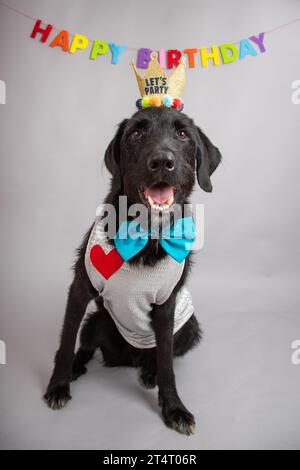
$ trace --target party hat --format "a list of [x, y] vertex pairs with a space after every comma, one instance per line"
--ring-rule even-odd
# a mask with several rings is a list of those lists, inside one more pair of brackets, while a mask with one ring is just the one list
[[161, 67], [158, 60], [158, 52], [151, 52], [151, 60], [148, 65], [147, 71], [143, 77], [139, 74], [133, 60], [132, 64], [137, 80], [141, 98], [137, 100], [136, 104], [139, 109], [154, 106], [163, 106], [172, 107], [181, 111], [183, 108], [183, 100], [180, 98], [185, 84], [185, 58], [181, 58], [177, 67], [169, 77]]

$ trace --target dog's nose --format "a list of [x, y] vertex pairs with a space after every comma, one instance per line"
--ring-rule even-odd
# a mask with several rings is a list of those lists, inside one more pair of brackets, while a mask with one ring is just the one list
[[173, 155], [169, 152], [165, 152], [155, 156], [149, 158], [148, 163], [148, 168], [153, 172], [160, 170], [174, 171], [175, 167], [175, 163]]

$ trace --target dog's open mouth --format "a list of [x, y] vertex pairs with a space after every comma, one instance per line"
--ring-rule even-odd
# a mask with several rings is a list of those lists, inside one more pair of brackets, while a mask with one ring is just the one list
[[147, 202], [151, 208], [162, 210], [166, 210], [170, 208], [174, 201], [176, 190], [176, 188], [164, 182], [160, 182], [144, 188], [139, 191], [141, 195], [143, 200]]

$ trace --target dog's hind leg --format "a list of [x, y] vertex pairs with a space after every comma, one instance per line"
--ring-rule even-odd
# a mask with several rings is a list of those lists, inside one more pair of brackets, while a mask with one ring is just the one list
[[139, 379], [142, 385], [148, 388], [154, 388], [157, 384], [157, 375], [156, 352], [156, 348], [152, 348], [148, 350], [147, 349], [143, 351], [140, 358], [139, 365], [141, 368], [139, 374]]
[[[174, 346], [173, 353], [174, 357], [182, 356], [196, 346], [202, 338], [202, 331], [194, 314], [189, 319], [174, 336]], [[149, 350], [145, 350], [141, 356], [140, 363], [141, 368], [139, 376], [140, 381], [146, 388], [154, 388], [157, 384], [157, 375], [156, 352], [156, 348]]]
[[194, 313], [189, 319], [174, 336], [174, 347], [173, 351], [174, 357], [182, 356], [195, 347], [200, 341], [202, 337], [202, 332], [197, 319]]
[[[189, 319], [174, 336], [174, 344], [173, 353], [174, 357], [182, 356], [196, 346], [202, 338], [202, 331], [194, 314]], [[141, 384], [148, 388], [154, 388], [157, 384], [157, 373], [156, 352], [156, 348], [145, 350], [141, 355], [139, 367], [141, 367], [139, 377]]]
[[86, 364], [93, 358], [94, 352], [95, 351], [91, 351], [85, 350], [80, 347], [75, 356], [72, 367], [72, 376], [71, 380], [73, 381], [80, 377], [80, 376], [85, 374], [87, 371]]
[[135, 367], [137, 360], [138, 350], [129, 344], [120, 333], [114, 321], [109, 313], [104, 306], [102, 298], [100, 296], [96, 301], [99, 310], [98, 311], [99, 331], [101, 332], [98, 339], [98, 345], [102, 353], [104, 366], [113, 367], [124, 366]]
[[95, 351], [99, 346], [100, 341], [99, 337], [101, 333], [101, 323], [98, 316], [99, 312], [97, 311], [88, 316], [84, 323], [84, 324], [80, 333], [80, 346], [74, 358], [72, 366], [72, 381], [76, 380], [76, 379], [87, 372], [86, 364], [93, 358]]
[[80, 347], [73, 362], [73, 381], [86, 372], [86, 365], [93, 356], [96, 349], [100, 349], [102, 353], [104, 365], [109, 367], [120, 366], [134, 366], [135, 361], [134, 358], [136, 354], [135, 349], [126, 342], [119, 332], [114, 322], [109, 313], [104, 306], [102, 298], [98, 296], [96, 303], [98, 307], [97, 311], [89, 315], [83, 326], [80, 337]]

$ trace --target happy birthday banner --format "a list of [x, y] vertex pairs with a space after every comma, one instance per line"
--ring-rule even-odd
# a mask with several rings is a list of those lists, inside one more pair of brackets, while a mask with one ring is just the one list
[[[161, 67], [170, 69], [177, 66], [184, 52], [188, 58], [188, 64], [190, 68], [195, 68], [195, 55], [200, 51], [201, 62], [203, 67], [207, 67], [210, 61], [215, 65], [219, 65], [222, 57], [223, 64], [233, 62], [238, 58], [243, 59], [248, 55], [255, 56], [266, 51], [264, 43], [265, 32], [261, 32], [258, 36], [252, 36], [248, 39], [241, 39], [238, 47], [231, 43], [223, 44], [219, 46], [213, 45], [209, 48], [203, 47], [199, 48], [190, 48], [186, 49], [182, 52], [176, 49], [169, 50], [159, 49], [159, 60]], [[94, 60], [109, 53], [111, 54], [111, 64], [118, 64], [121, 53], [126, 50], [126, 46], [122, 44], [118, 46], [114, 43], [108, 43], [99, 39], [95, 39], [91, 43], [87, 36], [80, 34], [75, 34], [71, 41], [70, 34], [67, 30], [60, 30], [51, 41], [48, 40], [53, 29], [53, 25], [49, 24], [45, 25], [39, 18], [35, 24], [31, 33], [31, 38], [35, 39], [38, 38], [42, 43], [46, 43], [53, 48], [58, 48], [64, 52], [74, 54], [86, 49], [90, 49], [89, 58]], [[137, 52], [137, 67], [142, 68], [147, 68], [151, 58], [151, 54], [152, 50], [145, 48], [140, 48]]]
[[[98, 60], [102, 57], [110, 55], [112, 64], [118, 64], [121, 56], [126, 50], [137, 52], [136, 64], [138, 68], [146, 69], [151, 59], [151, 55], [152, 49], [144, 48], [131, 48], [123, 44], [119, 45], [113, 42], [108, 42], [101, 39], [90, 40], [87, 36], [78, 33], [74, 34], [65, 29], [60, 29], [56, 28], [51, 24], [47, 24], [40, 19], [36, 19], [12, 7], [0, 2], [1, 5], [35, 22], [30, 34], [30, 37], [43, 43], [50, 47], [72, 55], [82, 53], [82, 51], [88, 51], [90, 60]], [[178, 66], [182, 56], [186, 56], [188, 66], [192, 69], [197, 66], [207, 67], [211, 64], [217, 66], [223, 64], [233, 63], [237, 60], [242, 60], [249, 56], [255, 57], [266, 52], [265, 41], [265, 35], [283, 28], [295, 22], [300, 21], [300, 17], [286, 23], [278, 26], [268, 31], [260, 33], [233, 43], [226, 43], [219, 45], [212, 45], [209, 47], [203, 47], [185, 48], [184, 50], [172, 49], [167, 50], [163, 49], [158, 50], [158, 56], [161, 67], [171, 69]]]

